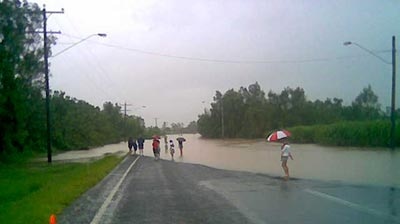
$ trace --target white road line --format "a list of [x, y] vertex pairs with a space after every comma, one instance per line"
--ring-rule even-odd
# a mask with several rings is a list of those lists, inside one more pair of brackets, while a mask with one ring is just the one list
[[400, 221], [399, 217], [395, 216], [385, 213], [372, 209], [363, 206], [358, 204], [347, 201], [343, 199], [332, 196], [328, 194], [313, 190], [309, 189], [305, 189], [304, 191], [313, 195], [344, 205], [356, 210], [376, 216], [383, 218], [388, 219], [397, 223], [400, 223]]
[[99, 223], [107, 208], [111, 202], [112, 199], [118, 190], [118, 189], [126, 177], [128, 173], [136, 162], [140, 157], [140, 156], [135, 159], [125, 172], [119, 181], [114, 187], [102, 205], [92, 220], [90, 224], [97, 224]]

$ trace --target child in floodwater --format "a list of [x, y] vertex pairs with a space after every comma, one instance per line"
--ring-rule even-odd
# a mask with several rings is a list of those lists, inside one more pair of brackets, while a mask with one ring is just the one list
[[174, 159], [174, 154], [175, 152], [173, 140], [168, 141], [170, 142], [170, 152], [172, 159], [173, 161]]
[[282, 167], [285, 173], [285, 175], [284, 179], [287, 180], [289, 179], [289, 169], [287, 165], [288, 158], [292, 158], [290, 159], [293, 160], [292, 153], [291, 155], [290, 145], [287, 139], [288, 138], [282, 139], [283, 143], [281, 147], [281, 157]]

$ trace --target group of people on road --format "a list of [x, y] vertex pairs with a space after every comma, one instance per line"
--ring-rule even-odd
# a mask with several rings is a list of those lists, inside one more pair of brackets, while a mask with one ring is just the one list
[[139, 154], [142, 155], [143, 155], [144, 144], [145, 140], [141, 135], [137, 140], [132, 137], [129, 137], [128, 142], [129, 153], [131, 153], [132, 155], [132, 147], [133, 149], [133, 153], [135, 156], [138, 148], [139, 148]]
[[[138, 147], [140, 151], [140, 155], [143, 155], [144, 143], [145, 141], [143, 137], [139, 137], [136, 141], [133, 137], [129, 137], [128, 144], [129, 152], [134, 155], [135, 155]], [[160, 137], [158, 136], [153, 136], [152, 148], [155, 159], [155, 160], [159, 160], [160, 158], [160, 150], [161, 152], [160, 145]], [[168, 140], [167, 136], [164, 136], [165, 152], [166, 153], [168, 153], [168, 149], [171, 156], [171, 159], [174, 160], [175, 147], [174, 142], [171, 138], [168, 142]], [[178, 144], [180, 151], [180, 155], [182, 158], [183, 154], [183, 142], [186, 141], [183, 137], [179, 137], [178, 139], [177, 137]], [[134, 151], [132, 152], [132, 147]]]
[[[174, 160], [175, 146], [174, 142], [171, 138], [168, 142], [168, 137], [166, 136], [164, 136], [164, 141], [165, 153], [168, 153], [168, 149], [171, 156], [171, 160]], [[155, 160], [158, 160], [160, 157], [160, 141], [158, 136], [153, 136], [153, 144], [152, 142], [153, 151], [155, 158]], [[178, 144], [180, 151], [180, 157], [184, 156], [183, 155], [183, 142], [186, 141], [183, 137], [179, 137], [178, 139], [177, 137]]]
[[[289, 158], [293, 161], [293, 157], [291, 153], [290, 145], [287, 138], [279, 140], [282, 142], [281, 151], [281, 165], [285, 174], [284, 179], [287, 180], [289, 179], [289, 169], [287, 165], [287, 162]], [[133, 149], [133, 155], [136, 155], [137, 148], [139, 148], [139, 152], [143, 157], [143, 152], [145, 139], [143, 137], [139, 137], [136, 141], [133, 137], [129, 137], [128, 144], [129, 151], [132, 155], [132, 147]], [[160, 160], [160, 137], [157, 136], [153, 136], [152, 148], [155, 160]], [[165, 153], [168, 153], [168, 149], [171, 156], [171, 160], [174, 160], [175, 146], [174, 142], [171, 138], [168, 142], [167, 136], [164, 136]], [[178, 145], [180, 152], [180, 157], [184, 156], [183, 155], [183, 142], [186, 140], [182, 137], [177, 137]]]

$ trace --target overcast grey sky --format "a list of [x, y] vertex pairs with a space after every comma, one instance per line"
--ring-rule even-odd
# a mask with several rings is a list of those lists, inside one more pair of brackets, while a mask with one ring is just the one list
[[[391, 36], [396, 35], [400, 43], [400, 1], [396, 0], [209, 0], [186, 1], [182, 0], [87, 0], [83, 1], [73, 0], [37, 0], [38, 5], [46, 4], [47, 11], [65, 9], [65, 14], [51, 15], [48, 20], [49, 30], [63, 32], [58, 37], [58, 45], [53, 47], [53, 54], [94, 33], [108, 33], [106, 38], [94, 37], [51, 59], [51, 89], [65, 91], [67, 95], [81, 99], [100, 107], [106, 101], [132, 104], [130, 113], [144, 117], [147, 126], [154, 126], [154, 118], [158, 118], [158, 127], [164, 122], [191, 122], [211, 103], [216, 90], [225, 91], [232, 88], [246, 87], [257, 81], [266, 93], [270, 90], [278, 93], [286, 87], [303, 87], [309, 100], [332, 98], [342, 98], [347, 105], [369, 84], [378, 96], [383, 108], [390, 105], [392, 67], [354, 46], [343, 46], [343, 41], [354, 41], [370, 49], [391, 63]], [[234, 63], [190, 60], [168, 56], [210, 59], [229, 61], [242, 61], [242, 63]], [[397, 106], [400, 101], [397, 90]], [[245, 63], [257, 61], [263, 63]]]

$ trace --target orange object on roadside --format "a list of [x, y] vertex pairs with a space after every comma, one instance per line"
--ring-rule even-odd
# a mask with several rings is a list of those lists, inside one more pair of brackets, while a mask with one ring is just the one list
[[57, 224], [56, 217], [53, 213], [50, 217], [49, 222], [49, 224]]

